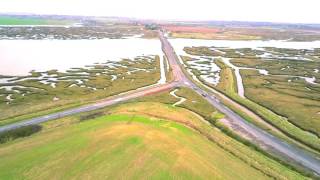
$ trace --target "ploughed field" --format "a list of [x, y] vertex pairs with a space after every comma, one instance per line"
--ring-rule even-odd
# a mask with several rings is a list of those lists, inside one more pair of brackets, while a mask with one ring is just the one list
[[258, 41], [254, 46], [254, 41], [244, 42], [240, 42], [214, 41], [194, 40], [194, 43], [190, 40], [171, 39], [172, 43], [180, 57], [181, 61], [194, 79], [220, 91], [246, 107], [252, 110], [265, 120], [290, 136], [318, 150], [320, 149], [319, 143], [320, 129], [319, 123], [320, 119], [320, 51], [318, 42], [303, 43], [293, 42], [281, 42], [273, 41], [268, 45], [267, 41]]
[[270, 25], [260, 26], [256, 26], [254, 25], [251, 27], [250, 23], [244, 25], [235, 25], [227, 24], [225, 25], [213, 22], [213, 24], [208, 23], [202, 24], [189, 24], [177, 25], [179, 24], [164, 25], [163, 28], [167, 31], [169, 36], [173, 38], [186, 38], [195, 39], [218, 40], [279, 40], [302, 41], [311, 41], [320, 40], [320, 36], [318, 28], [312, 30], [305, 27], [304, 28], [293, 26], [283, 27], [275, 25], [275, 26]]

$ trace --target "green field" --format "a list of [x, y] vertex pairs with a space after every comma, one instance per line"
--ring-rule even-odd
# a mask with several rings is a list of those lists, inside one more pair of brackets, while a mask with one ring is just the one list
[[[99, 110], [100, 115], [94, 119], [86, 118], [98, 112], [86, 113], [65, 118], [43, 124], [41, 131], [28, 137], [19, 139], [0, 145], [0, 179], [107, 179], [206, 179], [211, 176], [220, 179], [268, 179], [272, 178], [285, 179], [289, 178], [300, 179], [304, 177], [269, 158], [230, 138], [208, 124], [203, 122], [199, 116], [185, 109], [159, 103], [144, 102], [119, 105], [111, 109]], [[170, 96], [167, 92], [161, 97]]]
[[[1, 162], [0, 169], [0, 179], [18, 179], [22, 178], [33, 179], [102, 179], [106, 178], [111, 179], [121, 179], [125, 178], [136, 179], [146, 179], [150, 178], [157, 179], [174, 179], [178, 178], [199, 179], [204, 179], [210, 176], [222, 179], [223, 178], [231, 179], [234, 178], [266, 178], [264, 175], [224, 151], [214, 144], [212, 144], [206, 139], [192, 130], [174, 122], [135, 116], [135, 117], [123, 115], [113, 115], [86, 122], [67, 128], [62, 128], [56, 131], [43, 133], [21, 142], [15, 143], [0, 149], [0, 156]], [[240, 169], [247, 172], [245, 176], [241, 173]]]
[[22, 18], [12, 17], [4, 16], [0, 16], [0, 25], [67, 25], [72, 23], [71, 21], [63, 20], [52, 20], [37, 18]]

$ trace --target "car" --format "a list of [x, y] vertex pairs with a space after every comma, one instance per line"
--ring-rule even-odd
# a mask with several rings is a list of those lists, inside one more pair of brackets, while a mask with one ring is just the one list
[[207, 97], [207, 94], [200, 94], [204, 97]]

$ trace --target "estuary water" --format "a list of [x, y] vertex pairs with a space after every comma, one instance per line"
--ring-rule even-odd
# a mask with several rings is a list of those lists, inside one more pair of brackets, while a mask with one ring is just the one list
[[28, 75], [31, 70], [44, 71], [55, 69], [63, 71], [73, 68], [77, 68], [96, 63], [102, 63], [110, 61], [119, 61], [124, 58], [134, 58], [138, 56], [158, 55], [162, 55], [160, 40], [154, 39], [129, 38], [127, 39], [112, 39], [90, 40], [0, 40], [0, 75], [8, 75], [13, 76]]

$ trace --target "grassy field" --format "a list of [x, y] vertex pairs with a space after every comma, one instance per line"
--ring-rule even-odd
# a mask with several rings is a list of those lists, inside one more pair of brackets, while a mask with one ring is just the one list
[[[208, 120], [213, 119], [217, 117], [222, 117], [224, 116], [220, 113], [209, 103], [200, 95], [193, 91], [192, 89], [181, 87], [182, 88], [177, 88], [178, 90], [175, 94], [180, 97], [187, 99], [184, 103], [178, 105], [176, 106], [181, 107], [189, 110], [195, 113]], [[173, 104], [178, 101], [174, 96], [170, 96], [168, 92], [164, 92], [155, 95], [144, 97], [135, 100], [133, 101], [146, 102], [159, 102], [172, 105]]]
[[221, 91], [225, 92], [228, 94], [236, 94], [237, 92], [236, 78], [235, 78], [233, 70], [222, 62], [221, 60], [217, 60], [216, 63], [221, 69], [220, 75], [221, 79], [217, 86], [215, 87]]
[[[178, 178], [199, 179], [204, 179], [207, 177], [215, 177], [219, 179], [246, 178], [266, 178], [263, 174], [252, 168], [231, 155], [223, 151], [216, 145], [211, 143], [206, 139], [185, 126], [172, 122], [162, 120], [136, 116], [118, 115], [112, 115], [85, 122], [66, 128], [60, 128], [56, 131], [43, 133], [24, 141], [12, 144], [7, 147], [1, 148], [0, 155], [1, 163], [0, 168], [1, 170], [0, 177], [4, 179], [12, 178], [17, 179], [23, 178], [32, 179], [89, 179], [102, 179], [106, 178], [111, 179], [174, 179]], [[247, 175], [243, 176], [241, 171], [246, 171]], [[230, 170], [238, 169], [234, 171]]]
[[[192, 111], [200, 115], [204, 118], [210, 123], [216, 125], [220, 128], [223, 127], [225, 130], [225, 127], [221, 126], [219, 119], [224, 117], [224, 115], [220, 113], [214, 108], [205, 100], [199, 95], [190, 89], [186, 88], [179, 88], [175, 95], [188, 99], [183, 103], [177, 106], [182, 107]], [[294, 142], [287, 136], [272, 129], [267, 126], [256, 119], [256, 115], [252, 117], [252, 114], [247, 114], [247, 112], [234, 106], [233, 104], [229, 104], [229, 102], [224, 102], [228, 107], [232, 109], [244, 118], [249, 121], [264, 129], [274, 135], [280, 137], [280, 138], [289, 142], [296, 143], [294, 140]], [[138, 99], [137, 101], [148, 102], [159, 102], [167, 104], [171, 106], [173, 104], [179, 100], [175, 99], [172, 95], [168, 95], [168, 92], [164, 92], [159, 94]], [[148, 115], [153, 113], [157, 115], [157, 117], [162, 117], [169, 118], [163, 114], [166, 114], [166, 112], [157, 111], [158, 107], [149, 105], [151, 107], [140, 109], [140, 113]], [[237, 154], [235, 149], [228, 147], [226, 148], [232, 152]], [[222, 138], [216, 134], [217, 139], [215, 139], [216, 142], [220, 142], [219, 138]], [[309, 138], [307, 141], [315, 139], [310, 139], [309, 136], [304, 136], [305, 138]], [[182, 117], [178, 114], [172, 117]], [[221, 146], [226, 147], [223, 141]], [[301, 144], [297, 144], [302, 147], [305, 148], [305, 146], [301, 146]], [[204, 135], [208, 132], [204, 131]], [[232, 144], [236, 147], [238, 145]], [[149, 111], [150, 113], [144, 113]], [[171, 112], [167, 109], [166, 111]], [[136, 112], [135, 110], [131, 112]], [[300, 134], [298, 130], [299, 135]]]
[[[36, 79], [30, 81], [30, 78], [39, 78], [41, 73], [34, 72], [31, 76], [25, 77], [20, 77], [28, 79], [19, 82], [6, 84], [0, 84], [0, 87], [8, 85], [12, 86], [17, 85], [26, 87], [28, 88], [13, 88], [10, 92], [3, 89], [0, 90], [0, 94], [5, 95], [0, 97], [0, 107], [1, 111], [0, 118], [0, 126], [28, 118], [80, 105], [104, 98], [141, 87], [156, 83], [159, 79], [160, 75], [159, 65], [160, 61], [158, 55], [154, 58], [146, 57], [134, 60], [124, 60], [118, 63], [119, 67], [111, 68], [107, 65], [95, 65], [87, 69], [84, 68], [74, 69], [65, 73], [54, 71], [48, 71], [47, 74], [54, 75], [58, 80], [45, 84]], [[5, 97], [12, 93], [12, 101], [8, 101]], [[54, 89], [51, 85], [51, 83], [56, 83]], [[117, 76], [116, 80], [112, 80], [113, 76]], [[79, 79], [83, 83], [79, 84]]]
[[[186, 109], [152, 102], [135, 102], [101, 110], [68, 117], [43, 124], [41, 131], [28, 137], [5, 143], [0, 145], [0, 179], [89, 179], [120, 179], [206, 179], [211, 176], [220, 179], [267, 179], [271, 178], [286, 179], [304, 179], [301, 175], [272, 160], [225, 135], [215, 128], [205, 122], [196, 114]], [[153, 98], [164, 99], [171, 99], [168, 92]], [[93, 117], [96, 113], [99, 117]]]
[[12, 17], [4, 16], [0, 16], [0, 25], [67, 25], [72, 23], [71, 21], [63, 20], [51, 20], [36, 18], [22, 18]]

